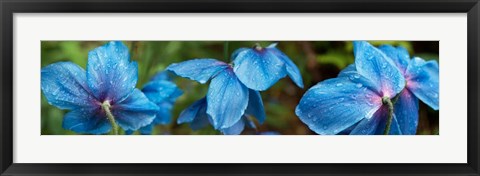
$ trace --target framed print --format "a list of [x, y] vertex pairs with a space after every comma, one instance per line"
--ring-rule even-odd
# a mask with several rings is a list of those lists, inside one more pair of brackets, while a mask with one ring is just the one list
[[478, 168], [478, 1], [351, 1], [270, 1], [131, 1], [2, 1], [2, 7], [1, 138], [1, 175], [8, 175], [212, 175], [372, 175], [479, 175]]

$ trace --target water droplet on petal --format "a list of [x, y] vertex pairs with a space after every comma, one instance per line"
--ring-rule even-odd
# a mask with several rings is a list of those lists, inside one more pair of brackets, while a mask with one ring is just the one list
[[357, 97], [357, 95], [352, 95], [351, 98], [355, 100]]

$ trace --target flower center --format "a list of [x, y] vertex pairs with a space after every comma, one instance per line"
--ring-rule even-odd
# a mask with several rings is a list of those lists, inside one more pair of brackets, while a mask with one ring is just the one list
[[102, 108], [103, 109], [109, 108], [108, 109], [112, 106], [111, 105], [109, 100], [106, 100], [101, 104]]
[[390, 128], [392, 121], [393, 117], [393, 113], [394, 109], [392, 101], [389, 96], [383, 96], [382, 98], [382, 102], [385, 107], [385, 104], [388, 108], [388, 114], [385, 128], [384, 133], [384, 135], [388, 135], [390, 132]]
[[391, 103], [390, 97], [386, 96], [383, 96], [382, 98], [382, 102], [384, 105], [388, 105], [389, 101]]

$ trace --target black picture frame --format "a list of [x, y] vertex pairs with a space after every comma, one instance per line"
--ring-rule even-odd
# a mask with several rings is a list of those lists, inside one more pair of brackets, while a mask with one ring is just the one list
[[[0, 0], [1, 12], [1, 73], [0, 111], [1, 117], [0, 124], [0, 175], [375, 175], [479, 175], [479, 151], [478, 144], [479, 132], [478, 109], [480, 109], [478, 102], [479, 64], [479, 0], [335, 0], [192, 0], [75, 0], [71, 1], [63, 0]], [[289, 13], [350, 13], [354, 12], [385, 13], [392, 12], [405, 13], [409, 12], [430, 13], [467, 13], [468, 31], [468, 147], [468, 163], [462, 164], [385, 164], [380, 163], [372, 164], [355, 164], [351, 163], [339, 164], [261, 164], [257, 163], [245, 164], [101, 164], [41, 164], [31, 163], [27, 164], [13, 163], [13, 101], [13, 94], [15, 90], [13, 86], [13, 13], [60, 13], [94, 13], [98, 12], [107, 13], [119, 12], [126, 13], [160, 13], [173, 12], [180, 13], [184, 12], [207, 13], [215, 12], [260, 13], [284, 12]]]

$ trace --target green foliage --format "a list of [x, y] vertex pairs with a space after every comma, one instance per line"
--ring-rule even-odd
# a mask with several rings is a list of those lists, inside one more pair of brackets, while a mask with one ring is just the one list
[[[295, 114], [295, 108], [305, 91], [312, 86], [319, 82], [336, 76], [339, 71], [354, 61], [352, 42], [334, 42], [320, 41], [316, 42], [298, 41], [280, 41], [278, 47], [287, 54], [298, 67], [304, 80], [305, 88], [300, 90], [289, 78], [282, 79], [267, 91], [261, 92], [267, 116], [265, 123], [261, 125], [257, 123], [258, 132], [267, 131], [276, 131], [282, 134], [313, 134], [298, 118]], [[141, 88], [154, 74], [165, 69], [170, 64], [196, 58], [213, 58], [231, 63], [230, 58], [224, 58], [224, 41], [123, 41], [130, 49], [131, 59], [139, 63], [139, 79], [137, 87]], [[208, 84], [202, 84], [183, 78], [175, 77], [174, 82], [185, 92], [174, 105], [172, 123], [168, 125], [159, 125], [154, 128], [154, 134], [179, 134], [183, 135], [190, 134], [204, 135], [221, 134], [210, 126], [197, 131], [192, 131], [188, 124], [176, 125], [176, 120], [181, 111], [197, 100], [205, 96], [208, 89]], [[85, 68], [88, 56], [88, 52], [96, 47], [103, 45], [107, 41], [41, 41], [41, 67], [60, 61], [71, 61]], [[71, 131], [62, 128], [62, 122], [63, 116], [66, 112], [48, 104], [44, 96], [42, 94], [41, 111], [41, 135], [67, 135], [76, 134]], [[438, 59], [438, 42], [379, 41], [371, 41], [375, 45], [388, 44], [405, 47], [412, 55], [428, 59]], [[438, 111], [433, 111], [422, 105], [420, 111], [419, 134], [438, 134]], [[230, 41], [228, 50], [230, 54], [237, 49], [243, 47], [251, 47], [258, 43], [265, 47], [273, 42], [267, 41]], [[244, 133], [255, 134], [256, 130], [251, 130]], [[120, 134], [124, 134], [123, 130]]]

